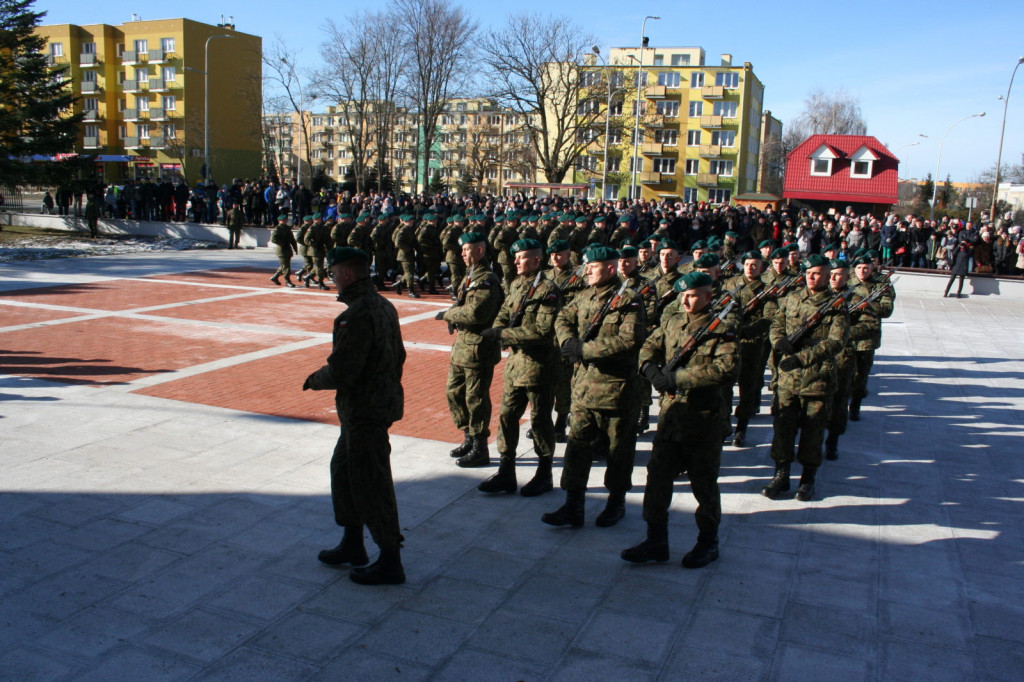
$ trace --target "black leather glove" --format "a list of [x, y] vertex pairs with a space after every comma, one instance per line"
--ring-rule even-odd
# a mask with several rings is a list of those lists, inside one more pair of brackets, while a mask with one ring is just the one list
[[447, 312], [447, 309], [436, 314], [434, 319], [440, 321], [444, 320], [445, 313]]
[[480, 335], [487, 340], [500, 340], [501, 334], [504, 329], [503, 327], [494, 327], [483, 330]]
[[662, 370], [653, 362], [647, 361], [641, 369], [641, 374], [645, 377], [653, 384], [656, 375], [660, 375]]
[[777, 354], [789, 355], [793, 353], [794, 351], [792, 343], [786, 337], [782, 337], [775, 343], [774, 349]]
[[567, 360], [572, 363], [576, 363], [582, 361], [582, 348], [583, 342], [577, 338], [569, 338], [561, 345], [561, 355]]
[[312, 374], [311, 376], [306, 378], [303, 384], [302, 389], [304, 391], [312, 389], [311, 384], [311, 380]]
[[781, 371], [791, 371], [802, 366], [798, 357], [794, 355], [788, 355], [780, 361], [778, 366]]
[[667, 372], [659, 370], [653, 377], [649, 377], [653, 388], [660, 393], [664, 393], [673, 392], [676, 388], [673, 374], [675, 372]]

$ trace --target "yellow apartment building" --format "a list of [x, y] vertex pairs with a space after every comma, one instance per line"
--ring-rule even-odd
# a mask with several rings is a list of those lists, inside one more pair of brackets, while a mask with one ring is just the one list
[[[210, 177], [221, 185], [235, 178], [255, 177], [261, 170], [261, 118], [262, 38], [237, 31], [233, 24], [208, 25], [186, 18], [144, 21], [135, 20], [118, 25], [98, 24], [83, 25], [65, 24], [41, 26], [35, 30], [48, 41], [44, 49], [53, 67], [67, 67], [64, 76], [77, 98], [74, 109], [85, 114], [75, 153], [96, 157], [96, 173], [105, 183], [137, 178], [183, 178], [191, 185], [203, 178], [208, 134]], [[209, 127], [205, 125], [207, 75], [209, 94]]]

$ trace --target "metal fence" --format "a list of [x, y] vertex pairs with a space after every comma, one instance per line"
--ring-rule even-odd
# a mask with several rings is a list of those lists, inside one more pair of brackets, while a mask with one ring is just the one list
[[24, 200], [20, 188], [4, 185], [0, 185], [0, 210], [12, 212], [24, 212]]

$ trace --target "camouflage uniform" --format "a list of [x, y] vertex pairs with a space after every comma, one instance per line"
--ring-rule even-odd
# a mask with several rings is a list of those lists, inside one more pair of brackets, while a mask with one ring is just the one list
[[345, 213], [339, 215], [337, 220], [331, 231], [331, 237], [336, 247], [346, 246], [348, 243], [348, 237], [354, 225], [351, 214]]
[[340, 297], [348, 306], [334, 321], [333, 348], [326, 365], [309, 377], [307, 386], [315, 390], [336, 390], [335, 402], [341, 429], [331, 462], [331, 496], [336, 524], [346, 527], [365, 525], [382, 550], [397, 550], [402, 539], [390, 463], [388, 428], [403, 416], [402, 370], [406, 355], [402, 341], [397, 313], [391, 303], [376, 293], [369, 278], [347, 287]]
[[409, 289], [411, 294], [414, 290], [416, 254], [416, 245], [415, 230], [411, 223], [403, 221], [393, 234], [393, 238], [397, 253], [397, 260], [402, 269], [402, 275], [397, 277], [398, 286], [405, 284]]
[[[837, 365], [837, 388], [832, 395], [830, 417], [827, 425], [829, 438], [837, 438], [846, 432], [848, 417], [847, 408], [850, 396], [856, 365], [856, 353], [862, 349], [873, 352], [873, 343], [880, 330], [881, 322], [872, 305], [867, 310], [851, 315], [849, 341], [838, 358]], [[870, 294], [873, 288], [864, 282], [851, 287], [854, 293], [849, 301], [849, 307], [854, 306]]]
[[[571, 406], [571, 395], [573, 367], [560, 357], [553, 366], [554, 380], [554, 408], [559, 420], [559, 429], [564, 435], [564, 428]], [[562, 299], [563, 306], [571, 302], [578, 293], [586, 289], [586, 281], [581, 275], [577, 275], [574, 267], [563, 270], [553, 267], [547, 274], [559, 289]], [[553, 344], [558, 347], [557, 341], [553, 339]]]
[[307, 233], [307, 253], [312, 252], [312, 259], [316, 278], [322, 285], [326, 277], [325, 260], [332, 241], [330, 235], [330, 227], [326, 225], [317, 218]]
[[276, 280], [279, 276], [284, 275], [287, 281], [290, 281], [291, 271], [290, 260], [298, 246], [293, 233], [289, 225], [284, 222], [280, 222], [275, 228], [271, 236], [270, 241], [275, 244], [276, 252], [279, 263], [279, 267], [271, 279]]
[[[855, 355], [856, 365], [852, 382], [850, 396], [852, 401], [850, 411], [858, 417], [861, 402], [867, 395], [867, 384], [873, 363], [875, 350], [880, 347], [882, 334], [880, 320], [889, 318], [893, 314], [895, 295], [894, 289], [890, 287], [888, 291], [872, 304], [872, 308], [879, 320], [878, 328], [869, 342], [859, 343]], [[872, 288], [883, 286], [884, 281], [877, 273], [873, 273], [866, 283]], [[859, 281], [854, 277], [854, 281]]]
[[496, 224], [491, 233], [489, 242], [491, 247], [497, 255], [497, 262], [500, 270], [502, 286], [506, 289], [515, 276], [515, 267], [509, 251], [510, 247], [518, 238], [518, 230], [507, 221], [504, 220]]
[[465, 276], [465, 265], [461, 255], [461, 248], [459, 244], [459, 238], [463, 232], [462, 224], [455, 217], [451, 217], [440, 235], [441, 244], [444, 251], [444, 258], [449, 270], [450, 284], [453, 295], [457, 285]]
[[667, 308], [674, 303], [677, 297], [677, 293], [674, 289], [675, 282], [684, 274], [677, 268], [672, 268], [667, 273], [662, 271], [660, 265], [656, 271], [657, 275], [654, 277], [656, 297], [655, 316], [647, 321], [651, 327], [658, 325]]
[[347, 245], [353, 248], [361, 249], [368, 254], [373, 252], [373, 243], [371, 239], [372, 223], [372, 219], [369, 214], [363, 214], [359, 218], [356, 224], [349, 233], [347, 239]]
[[426, 279], [430, 293], [436, 293], [436, 285], [442, 259], [442, 246], [437, 228], [432, 220], [426, 220], [421, 221], [415, 232], [418, 251], [421, 257], [423, 268], [423, 275]]
[[379, 286], [383, 280], [395, 267], [395, 247], [392, 239], [394, 227], [392, 218], [382, 216], [371, 230], [370, 236], [373, 246], [373, 261]]
[[307, 245], [307, 239], [309, 231], [312, 226], [312, 220], [306, 220], [301, 224], [296, 237], [298, 255], [303, 258], [303, 266], [297, 276], [301, 280], [314, 273], [315, 267], [312, 255], [312, 250]]
[[[739, 369], [738, 378], [739, 398], [736, 410], [737, 423], [736, 428], [737, 434], [746, 430], [750, 419], [758, 412], [761, 394], [764, 384], [764, 375], [769, 347], [767, 340], [768, 332], [778, 307], [774, 299], [762, 300], [757, 308], [748, 314], [743, 314], [739, 332]], [[740, 287], [737, 299], [738, 307], [742, 310], [765, 289], [766, 285], [761, 277], [749, 281], [745, 275], [739, 275], [725, 282], [724, 288], [731, 290]], [[736, 445], [742, 445], [743, 437], [739, 436], [740, 442]]]

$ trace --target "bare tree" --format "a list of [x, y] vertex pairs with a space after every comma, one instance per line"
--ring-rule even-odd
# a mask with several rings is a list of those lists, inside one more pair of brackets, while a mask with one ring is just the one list
[[585, 58], [595, 40], [580, 26], [563, 17], [546, 18], [535, 14], [509, 15], [505, 27], [487, 32], [479, 41], [480, 57], [487, 67], [490, 96], [523, 116], [540, 166], [549, 182], [561, 182], [588, 143], [580, 143], [580, 131], [591, 128], [602, 113], [600, 107], [580, 107], [580, 103], [600, 97], [603, 88], [588, 85], [582, 75]]
[[[264, 78], [268, 85], [280, 92], [280, 99], [264, 98], [271, 103], [283, 101], [287, 102], [290, 111], [294, 112], [298, 117], [305, 164], [312, 170], [312, 160], [309, 129], [307, 118], [304, 113], [310, 109], [315, 98], [315, 92], [311, 91], [309, 82], [304, 87], [300, 75], [296, 69], [296, 53], [288, 49], [280, 37], [276, 37], [268, 49], [264, 50], [263, 58], [264, 66]], [[301, 174], [301, 165], [303, 161], [299, 159], [298, 166]]]
[[840, 89], [833, 93], [826, 93], [820, 89], [816, 89], [805, 99], [803, 111], [787, 125], [784, 137], [784, 146], [787, 153], [793, 149], [811, 135], [818, 134], [862, 135], [867, 133], [867, 126], [861, 111], [859, 98]]
[[418, 147], [425, 156], [425, 163], [415, 162], [414, 188], [419, 188], [421, 178], [426, 188], [430, 177], [420, 178], [420, 169], [429, 167], [429, 158], [437, 133], [438, 119], [450, 100], [465, 83], [472, 57], [470, 48], [477, 26], [460, 7], [453, 6], [448, 0], [392, 0], [391, 12], [393, 25], [397, 28], [409, 57], [409, 66], [404, 75], [405, 89], [422, 131]]

